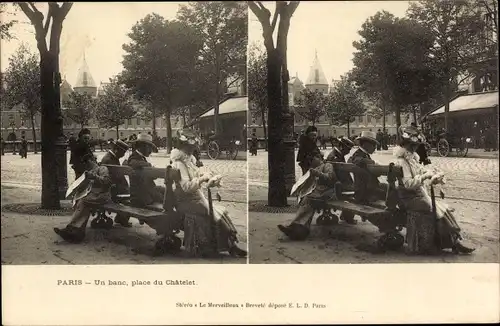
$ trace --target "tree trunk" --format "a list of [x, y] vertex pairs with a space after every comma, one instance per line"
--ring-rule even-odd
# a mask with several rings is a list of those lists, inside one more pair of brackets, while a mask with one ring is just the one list
[[57, 111], [55, 101], [54, 76], [56, 72], [56, 62], [57, 58], [50, 52], [41, 53], [40, 69], [41, 83], [41, 100], [42, 104], [41, 113], [41, 128], [42, 150], [41, 156], [42, 174], [42, 189], [41, 198], [42, 208], [47, 209], [60, 209], [60, 204], [58, 192], [58, 182], [56, 165], [56, 143], [58, 135], [57, 128]]
[[383, 118], [382, 116], [383, 120], [382, 122], [383, 124], [383, 131], [387, 130], [386, 129], [386, 108], [384, 103], [382, 108]]
[[417, 122], [417, 107], [415, 106], [413, 106], [412, 111], [413, 111], [413, 115], [414, 123], [418, 125], [420, 125]]
[[166, 143], [167, 153], [168, 155], [171, 151], [172, 147], [172, 132], [170, 116], [170, 110], [166, 110], [165, 116], [166, 118], [166, 133], [167, 139]]
[[221, 82], [220, 77], [220, 73], [219, 60], [217, 50], [216, 51], [216, 59], [215, 57], [216, 63], [216, 73], [215, 84], [216, 88], [215, 93], [214, 117], [214, 134], [218, 135], [218, 118], [219, 112], [220, 92], [220, 84]]
[[156, 114], [155, 107], [156, 106], [152, 105], [152, 123], [153, 135], [156, 136]]
[[35, 125], [35, 118], [34, 114], [30, 111], [30, 115], [32, 130], [33, 142], [33, 146], [34, 154], [37, 154], [37, 141]]
[[261, 109], [262, 120], [263, 128], [264, 137], [265, 151], [268, 151], [268, 139], [267, 134], [266, 117], [266, 113], [267, 111], [263, 109]]
[[351, 139], [350, 138], [351, 135], [350, 134], [350, 123], [351, 122], [347, 121], [347, 138]]
[[[401, 125], [401, 112], [399, 104], [398, 106], [397, 104], [395, 108], [396, 122], [396, 130], [399, 130], [399, 128]], [[399, 132], [396, 133], [396, 139], [398, 143], [400, 139], [400, 137]]]
[[448, 130], [449, 111], [450, 107], [451, 89], [449, 81], [445, 87], [444, 98], [444, 128], [447, 132]]
[[119, 140], [120, 139], [119, 134], [119, 125], [117, 125], [116, 128], [116, 140]]
[[268, 148], [269, 152], [268, 157], [269, 182], [268, 197], [268, 206], [282, 207], [287, 205], [287, 198], [285, 178], [285, 162], [282, 158], [285, 156], [284, 143], [282, 132], [282, 115], [281, 76], [280, 72], [281, 66], [281, 61], [276, 49], [268, 53], [267, 60], [267, 67], [268, 75], [267, 80], [268, 102], [268, 125], [269, 137]]

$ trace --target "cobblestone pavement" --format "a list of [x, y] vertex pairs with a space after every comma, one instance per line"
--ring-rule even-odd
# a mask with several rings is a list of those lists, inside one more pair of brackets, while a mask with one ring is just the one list
[[[82, 245], [71, 245], [59, 239], [52, 229], [56, 226], [65, 226], [70, 216], [53, 216], [23, 215], [2, 211], [2, 264], [94, 264], [179, 263], [245, 263], [246, 259], [235, 259], [227, 258], [212, 260], [188, 259], [181, 256], [151, 257], [150, 250], [156, 239], [155, 232], [146, 225], [139, 225], [135, 219], [130, 219], [135, 225], [129, 229], [117, 227], [107, 232], [88, 229], [88, 236]], [[15, 155], [6, 155], [1, 157], [1, 183], [2, 205], [13, 203], [31, 203], [40, 202], [41, 177], [40, 164], [40, 155], [29, 155], [27, 160]], [[242, 160], [229, 161], [225, 160], [213, 160], [204, 159], [205, 168], [223, 176], [222, 186], [219, 191], [223, 201], [220, 203], [228, 209], [239, 235], [240, 246], [247, 249], [247, 208], [246, 161]], [[156, 155], [149, 160], [154, 166], [163, 167], [169, 163], [168, 157]], [[70, 184], [74, 179], [73, 170], [68, 167], [68, 177]], [[105, 153], [95, 152], [99, 160]], [[161, 185], [161, 179], [156, 182]]]
[[[368, 222], [359, 222], [357, 226], [340, 225], [332, 229], [313, 227], [310, 240], [300, 243], [286, 241], [275, 225], [290, 222], [294, 217], [294, 208], [288, 208], [285, 213], [258, 212], [249, 210], [249, 237], [251, 256], [250, 263], [339, 263], [434, 262], [446, 261], [453, 262], [499, 262], [499, 172], [498, 159], [444, 157], [431, 157], [433, 164], [447, 175], [447, 184], [442, 188], [446, 195], [446, 201], [454, 208], [457, 219], [462, 227], [465, 239], [478, 248], [473, 256], [408, 257], [399, 253], [376, 255], [357, 249], [372, 242], [379, 234], [377, 229]], [[267, 152], [259, 151], [258, 156], [249, 156], [249, 198], [250, 206], [255, 202], [267, 200]], [[394, 160], [390, 150], [373, 154], [373, 159], [381, 164], [388, 164]], [[296, 171], [297, 178], [302, 174], [298, 165]], [[294, 198], [290, 198], [289, 203], [295, 203]]]

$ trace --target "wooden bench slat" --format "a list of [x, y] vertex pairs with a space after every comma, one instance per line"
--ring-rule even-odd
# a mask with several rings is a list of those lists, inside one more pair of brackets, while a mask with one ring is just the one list
[[133, 169], [132, 167], [125, 165], [113, 165], [103, 164], [102, 166], [106, 166], [111, 174], [119, 176], [126, 175], [130, 176], [136, 173], [140, 173], [146, 177], [150, 177], [155, 179], [164, 178], [166, 172], [166, 168], [146, 167], [139, 169]]
[[[356, 174], [357, 173], [365, 173], [367, 171], [351, 163], [340, 163], [332, 162], [333, 166], [340, 171], [342, 171]], [[367, 170], [375, 176], [387, 176], [389, 172], [389, 165], [367, 165]], [[397, 166], [393, 166], [393, 172], [396, 177], [403, 177], [402, 167]]]
[[361, 216], [366, 217], [376, 215], [389, 214], [385, 209], [369, 206], [353, 203], [346, 201], [332, 200], [327, 202], [327, 206], [341, 210], [347, 210]]
[[165, 215], [164, 212], [154, 211], [147, 209], [140, 208], [128, 206], [122, 204], [116, 203], [107, 203], [105, 204], [90, 204], [93, 208], [97, 208], [108, 211], [132, 216], [138, 218], [152, 218], [159, 217]]

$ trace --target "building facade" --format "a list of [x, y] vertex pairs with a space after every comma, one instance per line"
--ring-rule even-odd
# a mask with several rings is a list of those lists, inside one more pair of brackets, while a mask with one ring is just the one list
[[[289, 105], [295, 112], [294, 119], [294, 128], [296, 133], [299, 133], [313, 123], [303, 118], [298, 112], [297, 101], [301, 94], [302, 90], [307, 89], [320, 92], [327, 95], [336, 83], [335, 79], [328, 83], [327, 78], [323, 70], [317, 52], [310, 68], [305, 85], [300, 79], [298, 75], [290, 79], [288, 83]], [[318, 135], [328, 137], [352, 136], [361, 134], [362, 131], [372, 131], [376, 132], [379, 129], [383, 130], [383, 118], [372, 116], [368, 111], [363, 115], [356, 118], [349, 126], [350, 135], [347, 135], [347, 125], [333, 125], [327, 115], [322, 116], [315, 125], [318, 129]], [[248, 126], [248, 136], [255, 132], [258, 138], [264, 138], [264, 130], [261, 117], [249, 113], [247, 122]], [[397, 133], [396, 120], [394, 113], [386, 116], [385, 125], [387, 132], [391, 135]], [[403, 123], [411, 122], [409, 116], [404, 115], [402, 118]]]
[[[1, 137], [5, 140], [19, 140], [23, 136], [29, 141], [33, 140], [32, 126], [31, 121], [23, 116], [23, 112], [18, 105], [10, 110], [1, 112]], [[60, 89], [62, 108], [63, 112], [65, 109], [63, 104], [72, 92], [84, 93], [96, 98], [101, 93], [103, 88], [107, 83], [102, 82], [97, 86], [91, 74], [90, 70], [84, 55], [82, 64], [77, 74], [77, 79], [73, 87], [65, 78], [61, 84]], [[131, 119], [125, 120], [124, 124], [120, 125], [118, 129], [118, 138], [128, 138], [131, 134], [148, 133], [153, 133], [152, 120], [145, 120], [138, 117]], [[90, 129], [93, 138], [98, 139], [102, 139], [117, 138], [117, 132], [115, 128], [101, 128], [95, 119], [90, 119], [86, 128]], [[76, 136], [81, 129], [80, 125], [64, 117], [63, 133], [68, 137], [72, 135]], [[159, 138], [166, 137], [166, 120], [159, 116], [156, 120], [156, 132]], [[40, 141], [41, 134], [40, 133], [41, 117], [38, 113], [35, 117], [34, 126], [37, 140]], [[182, 128], [183, 122], [179, 117], [171, 117], [171, 126], [174, 133], [178, 129]]]

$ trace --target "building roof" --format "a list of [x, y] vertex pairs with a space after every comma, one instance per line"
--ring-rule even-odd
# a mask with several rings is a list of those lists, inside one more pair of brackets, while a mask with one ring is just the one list
[[[498, 91], [493, 91], [489, 92], [485, 92], [468, 94], [460, 96], [456, 98], [450, 102], [450, 107], [449, 112], [454, 112], [470, 110], [479, 109], [483, 109], [492, 108], [499, 105], [499, 99], [498, 101], [499, 92]], [[429, 116], [433, 116], [445, 113], [444, 112], [444, 105], [429, 114]]]
[[[241, 96], [239, 97], [234, 97], [230, 98], [223, 102], [219, 106], [219, 115], [240, 112], [246, 112], [248, 107], [248, 96]], [[200, 118], [210, 117], [214, 115], [214, 108], [213, 108], [201, 115]]]
[[83, 61], [81, 66], [78, 71], [77, 78], [74, 88], [83, 87], [97, 87], [91, 74], [87, 62], [86, 63], [85, 52], [83, 56]]
[[326, 77], [324, 73], [318, 58], [317, 52], [316, 52], [314, 60], [309, 72], [308, 79], [307, 77], [306, 85], [327, 85], [328, 87], [328, 82]]

